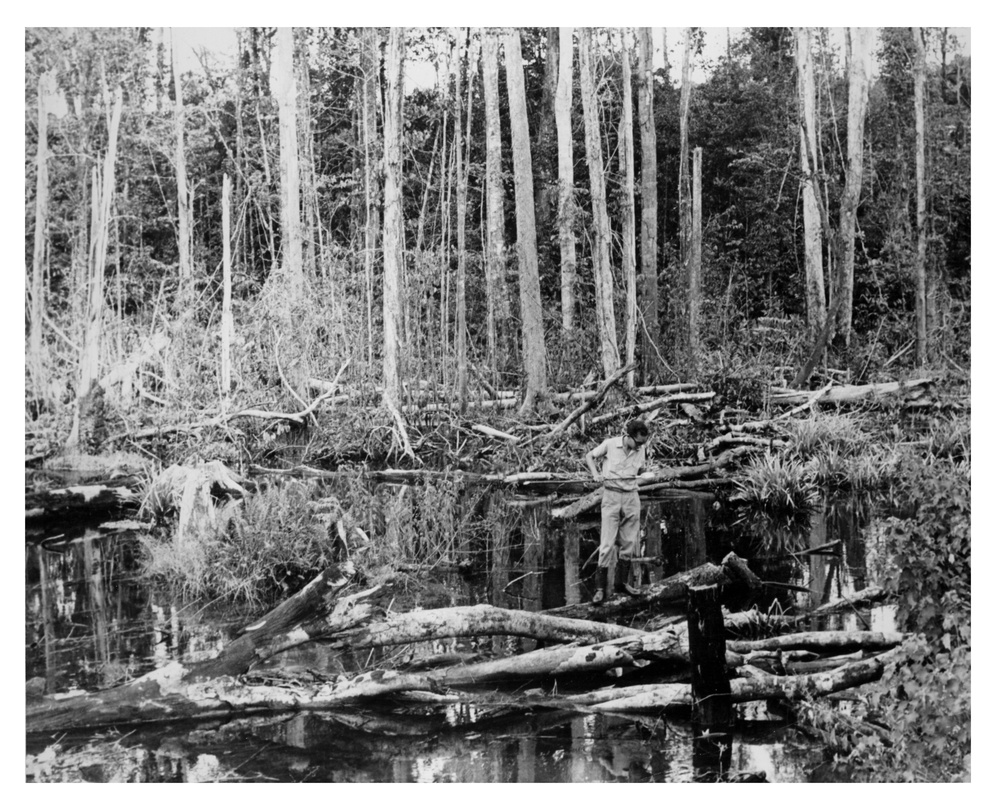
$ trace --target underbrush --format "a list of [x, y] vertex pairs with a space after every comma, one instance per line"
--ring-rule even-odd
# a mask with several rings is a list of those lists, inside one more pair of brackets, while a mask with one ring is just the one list
[[186, 597], [224, 600], [257, 609], [272, 606], [297, 590], [346, 552], [370, 580], [380, 580], [402, 569], [428, 571], [440, 565], [465, 566], [511, 528], [509, 512], [487, 487], [467, 490], [457, 478], [433, 477], [415, 485], [373, 484], [350, 472], [332, 481], [276, 481], [221, 512], [216, 530], [179, 545], [172, 534], [145, 540], [144, 574], [166, 582]]
[[929, 454], [925, 458], [910, 454], [902, 464], [895, 495], [901, 516], [883, 520], [870, 527], [876, 554], [885, 560], [881, 570], [884, 583], [897, 599], [897, 624], [911, 635], [887, 664], [883, 679], [862, 689], [860, 702], [843, 702], [839, 711], [817, 701], [803, 716], [824, 734], [829, 743], [852, 768], [857, 778], [873, 782], [933, 782], [970, 780], [971, 770], [971, 469], [969, 461]]

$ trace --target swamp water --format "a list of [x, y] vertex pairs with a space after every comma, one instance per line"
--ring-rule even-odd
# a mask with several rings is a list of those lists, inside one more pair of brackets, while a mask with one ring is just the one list
[[[467, 704], [421, 704], [387, 700], [333, 710], [154, 725], [27, 737], [26, 780], [33, 781], [123, 780], [136, 782], [257, 781], [303, 782], [687, 782], [760, 772], [770, 782], [802, 782], [821, 760], [815, 741], [761, 705], [739, 707], [728, 771], [719, 771], [718, 754], [707, 758], [683, 715], [619, 716]], [[254, 617], [201, 602], [185, 602], [146, 584], [138, 573], [139, 536], [93, 528], [29, 530], [26, 543], [26, 676], [29, 694], [108, 688], [179, 658], [189, 661], [211, 657]], [[808, 609], [869, 586], [873, 561], [861, 537], [872, 507], [856, 500], [831, 501], [797, 524], [745, 521], [704, 493], [643, 501], [644, 581], [649, 583], [736, 551], [764, 581], [799, 587], [768, 586], [754, 604], [763, 610]], [[514, 501], [507, 527], [460, 559], [416, 572], [393, 611], [484, 603], [534, 612], [590, 598], [600, 529], [597, 513], [567, 526], [548, 519], [548, 505]], [[287, 652], [277, 665], [310, 681], [311, 672], [350, 672], [376, 660], [384, 667], [399, 667], [441, 654], [489, 656], [532, 649], [534, 640], [488, 638], [429, 642], [356, 654], [360, 659], [335, 657], [317, 643]], [[827, 619], [808, 628], [892, 630], [892, 609], [884, 606]], [[641, 672], [617, 672], [579, 683], [581, 689], [642, 682]], [[552, 680], [509, 684], [506, 689], [552, 688]], [[794, 554], [840, 542], [824, 554]], [[727, 603], [733, 610], [753, 604]]]

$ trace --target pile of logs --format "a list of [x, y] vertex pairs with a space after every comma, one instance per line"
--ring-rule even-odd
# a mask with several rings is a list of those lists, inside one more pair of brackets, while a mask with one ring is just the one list
[[[721, 565], [707, 564], [658, 583], [638, 597], [617, 597], [596, 605], [587, 604], [534, 613], [483, 605], [389, 614], [377, 610], [370, 601], [378, 588], [352, 592], [355, 570], [350, 560], [332, 565], [291, 598], [248, 627], [212, 660], [188, 664], [176, 660], [125, 685], [99, 692], [44, 698], [27, 704], [27, 731], [31, 733], [282, 711], [324, 709], [391, 697], [445, 702], [516, 703], [533, 707], [621, 713], [660, 712], [666, 708], [692, 710], [695, 723], [713, 726], [725, 721], [734, 702], [822, 695], [873, 681], [881, 675], [885, 654], [901, 642], [901, 635], [873, 632], [795, 632], [795, 621], [756, 613], [724, 616], [718, 604], [722, 591], [755, 589], [761, 585], [742, 559], [730, 553]], [[533, 638], [546, 646], [517, 655], [453, 664], [451, 657], [435, 668], [433, 660], [417, 669], [375, 669], [305, 683], [273, 677], [263, 682], [254, 672], [263, 662], [304, 643], [323, 642], [333, 650], [347, 652], [437, 640], [498, 635]], [[600, 620], [680, 603], [688, 605], [688, 616], [648, 631]], [[782, 632], [768, 639], [745, 641], [725, 637], [750, 621], [759, 627], [771, 623]], [[621, 673], [619, 686], [586, 689], [595, 677], [615, 669]], [[664, 683], [629, 684], [628, 672], [641, 672], [646, 679], [662, 671]], [[547, 690], [521, 691], [525, 682], [533, 680], [551, 685]], [[500, 692], [498, 686], [518, 684], [514, 691]]]

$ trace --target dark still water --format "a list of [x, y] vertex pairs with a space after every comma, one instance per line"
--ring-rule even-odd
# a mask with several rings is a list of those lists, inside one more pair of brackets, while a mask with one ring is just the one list
[[[706, 770], [684, 716], [620, 716], [466, 703], [416, 703], [400, 699], [367, 702], [352, 708], [183, 724], [163, 724], [26, 738], [26, 779], [40, 781], [516, 782], [680, 782], [761, 773], [768, 781], [801, 782], [820, 761], [815, 742], [764, 705], [743, 705], [732, 740], [732, 759], [727, 772]], [[26, 543], [26, 676], [28, 696], [109, 688], [177, 659], [192, 661], [211, 657], [257, 615], [234, 612], [217, 603], [191, 602], [150, 586], [139, 577], [140, 536], [94, 528], [29, 531]], [[856, 500], [832, 502], [792, 525], [746, 520], [703, 493], [643, 501], [643, 565], [646, 584], [736, 551], [769, 586], [755, 604], [763, 610], [802, 611], [870, 585], [872, 563], [861, 536], [872, 509]], [[417, 572], [393, 611], [486, 603], [536, 612], [589, 598], [593, 589], [599, 526], [597, 514], [566, 526], [549, 520], [547, 503], [512, 507], [508, 528], [453, 563]], [[534, 641], [506, 638], [428, 642], [341, 657], [316, 644], [292, 650], [271, 663], [287, 675], [350, 672], [375, 664], [392, 668], [442, 654], [486, 657], [529, 650]], [[841, 616], [810, 627], [891, 630], [892, 610], [885, 606]], [[511, 683], [506, 692], [537, 688], [581, 691], [623, 682], [631, 673], [617, 671], [585, 681]], [[825, 554], [795, 554], [806, 549], [823, 547]]]

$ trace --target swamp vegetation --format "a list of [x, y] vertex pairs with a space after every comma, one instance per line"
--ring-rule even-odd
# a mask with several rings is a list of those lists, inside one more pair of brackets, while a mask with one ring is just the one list
[[[171, 31], [144, 29], [26, 29], [26, 779], [33, 781], [956, 781], [971, 780], [971, 61], [949, 29], [845, 29], [843, 53], [828, 29], [736, 28], [723, 57], [707, 59], [703, 29], [684, 29], [680, 50], [664, 50], [667, 29], [238, 29], [232, 65], [201, 52], [197, 69], [182, 71]], [[639, 593], [593, 604], [601, 495], [582, 456], [637, 417], [649, 424], [651, 468], [638, 479], [642, 506]]]

